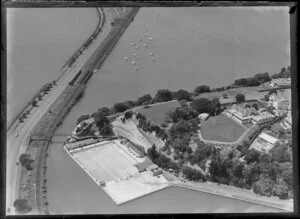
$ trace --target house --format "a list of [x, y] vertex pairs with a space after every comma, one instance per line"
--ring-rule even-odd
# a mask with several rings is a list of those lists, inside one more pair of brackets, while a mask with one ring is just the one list
[[273, 107], [277, 110], [290, 110], [290, 101], [287, 99], [286, 94], [282, 93], [284, 92], [280, 92], [276, 94], [275, 93], [271, 94], [269, 98], [269, 105]]
[[251, 118], [250, 116], [252, 111], [251, 108], [245, 107], [245, 104], [242, 104], [238, 105], [234, 104], [227, 112], [232, 115], [235, 120], [243, 124], [245, 124], [249, 122]]
[[281, 126], [285, 129], [290, 129], [292, 127], [292, 123], [291, 112], [289, 112], [287, 117], [285, 118], [284, 119], [281, 123]]
[[209, 114], [207, 113], [201, 113], [203, 114], [199, 114], [198, 117], [200, 120], [207, 120], [209, 116]]
[[272, 79], [269, 83], [269, 85], [275, 88], [282, 87], [286, 87], [291, 86], [291, 78], [279, 78], [277, 79]]
[[258, 115], [252, 116], [251, 121], [253, 124], [257, 125], [271, 121], [275, 118], [274, 117], [271, 113], [267, 112], [263, 112]]
[[249, 149], [253, 149], [252, 148], [261, 152], [268, 153], [270, 149], [272, 149], [276, 143], [276, 142], [280, 141], [278, 139], [274, 137], [263, 132], [255, 139], [255, 140], [251, 145]]
[[156, 170], [154, 169], [158, 169], [158, 166], [155, 164], [153, 164], [149, 166], [148, 167], [147, 169], [151, 171]]
[[153, 176], [155, 176], [159, 175], [163, 173], [161, 169], [159, 169], [154, 171], [153, 172]]

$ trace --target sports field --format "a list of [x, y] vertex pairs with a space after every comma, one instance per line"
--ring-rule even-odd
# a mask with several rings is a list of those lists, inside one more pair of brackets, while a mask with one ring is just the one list
[[168, 112], [173, 111], [178, 107], [180, 107], [180, 103], [177, 101], [169, 101], [171, 102], [160, 103], [150, 106], [150, 108], [142, 108], [136, 109], [136, 111], [144, 115], [150, 120], [154, 122], [158, 125], [161, 125], [165, 121]]
[[215, 117], [211, 117], [207, 120], [202, 122], [201, 125], [201, 129], [200, 129], [203, 139], [212, 141], [216, 141], [233, 142], [237, 140], [242, 135], [245, 130], [245, 128], [240, 125], [236, 122], [226, 116], [226, 115], [221, 114]]
[[132, 157], [121, 149], [116, 143], [112, 142], [108, 142], [107, 144], [101, 145], [97, 147], [93, 147], [85, 150], [79, 151], [73, 154], [74, 157], [79, 164], [98, 182], [103, 181], [107, 182], [116, 181], [125, 177], [138, 173], [137, 168], [133, 165], [138, 162]]

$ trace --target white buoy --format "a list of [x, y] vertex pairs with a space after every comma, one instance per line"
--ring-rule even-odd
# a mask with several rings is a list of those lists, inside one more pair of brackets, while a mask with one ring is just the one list
[[152, 41], [154, 39], [152, 37], [148, 37], [150, 38], [148, 39]]

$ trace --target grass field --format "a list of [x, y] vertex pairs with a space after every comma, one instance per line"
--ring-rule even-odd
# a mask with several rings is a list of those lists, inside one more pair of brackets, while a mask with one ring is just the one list
[[178, 107], [180, 106], [179, 102], [175, 101], [173, 101], [171, 102], [161, 103], [154, 105], [149, 108], [142, 108], [136, 109], [136, 111], [144, 115], [150, 120], [160, 125], [165, 121], [168, 112], [173, 111]]
[[[215, 117], [211, 117], [207, 120], [202, 122], [201, 125], [201, 129], [200, 129], [203, 139], [213, 141], [235, 142], [243, 133], [245, 130], [245, 128], [238, 124], [234, 121], [226, 116], [226, 115], [221, 114]], [[214, 124], [215, 118], [216, 119], [215, 126]]]

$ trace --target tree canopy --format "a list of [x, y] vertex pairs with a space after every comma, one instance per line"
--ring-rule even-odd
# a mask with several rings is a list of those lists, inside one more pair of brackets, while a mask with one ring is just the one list
[[194, 90], [195, 93], [198, 94], [210, 92], [210, 87], [206, 85], [201, 85], [197, 86]]
[[145, 103], [150, 103], [152, 99], [151, 95], [149, 94], [145, 94], [147, 95], [144, 95], [139, 98], [138, 99], [136, 102], [137, 105], [141, 105]]
[[115, 105], [114, 103], [114, 108], [117, 113], [123, 112], [128, 109], [128, 106], [126, 104], [122, 103], [116, 103]]
[[155, 101], [158, 102], [162, 102], [171, 101], [172, 99], [172, 94], [170, 90], [166, 89], [160, 89], [162, 90], [158, 90], [155, 96]]
[[188, 91], [181, 89], [177, 91], [175, 97], [176, 95], [176, 99], [179, 100], [187, 100], [187, 101], [191, 100], [191, 95]]
[[197, 99], [191, 102], [190, 106], [194, 109], [198, 111], [197, 112], [200, 114], [203, 113], [208, 113], [210, 114], [215, 108], [214, 104], [213, 103], [213, 102], [206, 98], [201, 98]]
[[245, 95], [244, 95], [240, 93], [239, 93], [234, 97], [236, 98], [236, 102], [239, 103], [245, 102]]

